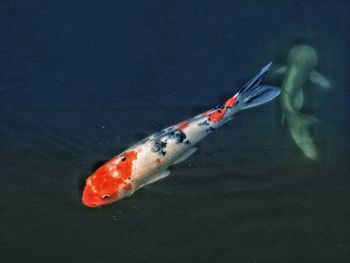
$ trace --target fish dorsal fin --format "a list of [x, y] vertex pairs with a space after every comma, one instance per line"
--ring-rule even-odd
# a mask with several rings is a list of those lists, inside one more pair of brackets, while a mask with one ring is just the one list
[[150, 176], [148, 181], [143, 184], [138, 188], [140, 188], [153, 183], [166, 177], [170, 175], [170, 171], [168, 170], [163, 170], [163, 171], [156, 173]]
[[330, 83], [325, 77], [318, 72], [316, 71], [312, 71], [310, 77], [310, 81], [315, 84], [326, 90], [331, 88], [331, 84]]
[[176, 164], [183, 161], [193, 154], [193, 153], [197, 151], [198, 148], [194, 147], [193, 147], [188, 150], [179, 158], [174, 162], [172, 163], [175, 164]]

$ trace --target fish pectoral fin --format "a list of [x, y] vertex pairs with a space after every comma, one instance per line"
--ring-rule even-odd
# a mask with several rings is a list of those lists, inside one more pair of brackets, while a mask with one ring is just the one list
[[193, 153], [197, 151], [198, 148], [194, 147], [191, 148], [185, 152], [182, 156], [172, 163], [175, 164], [176, 164], [183, 161], [193, 154]]
[[303, 114], [299, 114], [304, 118], [307, 125], [312, 125], [317, 123], [321, 121], [319, 118]]
[[310, 81], [315, 84], [326, 90], [331, 88], [331, 85], [329, 81], [322, 75], [318, 72], [316, 71], [312, 71], [310, 77]]
[[287, 70], [287, 66], [283, 66], [279, 68], [273, 73], [276, 74], [284, 74]]
[[321, 120], [313, 116], [308, 115], [298, 112], [296, 112], [292, 115], [291, 115], [293, 119], [293, 122], [299, 125], [299, 127], [304, 127], [302, 126], [308, 127], [317, 123], [321, 121]]
[[156, 173], [150, 176], [149, 180], [145, 183], [138, 188], [140, 188], [155, 182], [164, 178], [165, 178], [170, 175], [170, 171], [168, 170], [164, 170], [158, 173]]

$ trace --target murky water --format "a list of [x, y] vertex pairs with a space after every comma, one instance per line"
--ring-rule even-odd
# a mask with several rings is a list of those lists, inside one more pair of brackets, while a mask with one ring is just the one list
[[[0, 71], [0, 119], [1, 189], [0, 254], [1, 262], [296, 262], [347, 262], [350, 258], [350, 165], [348, 160], [350, 146], [349, 105], [349, 18], [350, 3], [346, 1], [320, 1], [317, 5], [312, 1], [268, 1], [197, 2], [179, 1], [123, 1], [99, 3], [86, 1], [53, 3], [16, 1], [0, 3], [1, 18]], [[280, 103], [278, 99], [267, 105], [239, 113], [233, 121], [213, 133], [199, 145], [199, 151], [187, 160], [171, 168], [171, 176], [136, 192], [132, 197], [99, 209], [85, 208], [80, 201], [84, 179], [93, 171], [94, 164], [109, 159], [148, 134], [185, 119], [214, 106], [236, 91], [268, 61], [274, 60], [274, 70], [285, 64], [288, 51], [296, 44], [309, 44], [317, 50], [319, 58], [318, 70], [331, 81], [332, 89], [325, 91], [307, 82], [303, 112], [321, 119], [311, 131], [321, 158], [314, 162], [306, 158], [293, 141], [286, 126], [282, 125]], [[280, 85], [282, 80], [272, 73], [264, 83]]]

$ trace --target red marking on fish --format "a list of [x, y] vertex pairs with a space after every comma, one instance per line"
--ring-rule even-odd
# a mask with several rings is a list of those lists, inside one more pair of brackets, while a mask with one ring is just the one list
[[219, 109], [214, 112], [209, 116], [209, 120], [215, 123], [216, 122], [220, 121], [224, 116], [225, 114], [225, 109], [221, 109], [221, 108]]
[[134, 151], [130, 151], [125, 153], [121, 156], [117, 156], [102, 166], [91, 175], [86, 181], [86, 185], [84, 189], [82, 200], [85, 205], [94, 207], [107, 204], [115, 201], [120, 198], [119, 194], [121, 189], [128, 191], [132, 190], [132, 183], [127, 182], [132, 174], [132, 165], [133, 161], [137, 159], [137, 153]]
[[231, 108], [235, 105], [237, 98], [237, 96], [234, 96], [232, 97], [225, 102], [225, 107], [227, 107]]
[[182, 130], [182, 131], [188, 127], [189, 125], [190, 124], [186, 121], [184, 121], [178, 124], [178, 129]]
[[235, 105], [237, 98], [236, 96], [233, 96], [225, 102], [224, 106], [223, 106], [215, 111], [211, 114], [209, 116], [209, 120], [215, 123], [223, 119], [228, 108], [232, 108]]

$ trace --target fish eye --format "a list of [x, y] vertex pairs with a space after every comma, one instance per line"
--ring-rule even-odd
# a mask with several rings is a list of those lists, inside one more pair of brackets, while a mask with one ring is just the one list
[[107, 199], [111, 196], [107, 194], [105, 195], [104, 196], [103, 194], [102, 199]]

